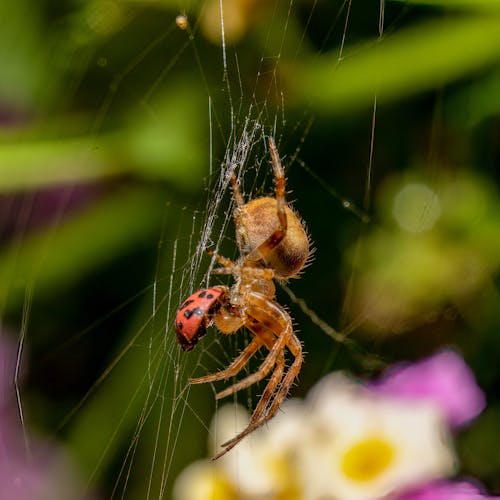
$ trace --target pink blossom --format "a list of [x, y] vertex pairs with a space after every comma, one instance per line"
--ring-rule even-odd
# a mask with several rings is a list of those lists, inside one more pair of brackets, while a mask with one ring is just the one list
[[71, 462], [60, 446], [54, 443], [50, 445], [32, 437], [21, 423], [19, 409], [15, 397], [14, 378], [17, 356], [17, 346], [0, 330], [0, 500], [65, 500], [69, 498], [85, 498], [89, 495], [76, 496], [75, 491], [81, 486]]
[[484, 495], [481, 489], [475, 484], [465, 481], [456, 482], [442, 481], [437, 481], [426, 485], [422, 487], [408, 491], [395, 497], [394, 500], [484, 500], [496, 498]]
[[380, 380], [369, 386], [372, 391], [393, 397], [413, 399], [427, 399], [433, 401], [440, 406], [452, 428], [456, 428], [464, 425], [477, 416], [485, 408], [485, 396], [476, 383], [474, 375], [462, 358], [453, 350], [443, 350], [424, 360], [414, 363], [403, 363], [395, 365], [386, 372]]

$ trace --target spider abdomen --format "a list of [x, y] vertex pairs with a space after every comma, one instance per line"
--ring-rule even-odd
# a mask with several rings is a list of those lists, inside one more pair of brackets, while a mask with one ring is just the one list
[[[237, 230], [237, 241], [244, 254], [248, 254], [252, 252], [280, 227], [280, 223], [277, 213], [277, 202], [275, 198], [265, 197], [250, 201], [242, 206], [236, 208], [234, 217]], [[282, 241], [265, 256], [265, 263], [275, 271], [276, 277], [286, 279], [298, 274], [308, 259], [310, 252], [309, 238], [300, 219], [293, 210], [286, 206], [285, 210], [287, 221], [286, 233]]]

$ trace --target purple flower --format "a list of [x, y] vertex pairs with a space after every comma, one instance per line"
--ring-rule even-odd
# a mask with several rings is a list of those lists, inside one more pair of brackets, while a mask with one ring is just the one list
[[439, 405], [443, 411], [451, 427], [456, 428], [465, 424], [477, 416], [485, 408], [485, 396], [476, 383], [474, 376], [460, 355], [451, 350], [443, 350], [432, 356], [416, 363], [403, 363], [395, 365], [388, 370], [380, 380], [370, 385], [369, 388], [377, 393], [393, 397], [413, 399], [428, 399]]
[[[68, 459], [61, 454], [61, 450], [57, 448], [49, 448], [45, 449], [38, 443], [34, 443], [32, 452], [3, 442], [0, 460], [0, 481], [1, 487], [0, 498], [7, 500], [30, 500], [49, 499], [60, 500], [72, 497], [75, 487], [78, 483]], [[2, 432], [13, 431], [2, 422]]]
[[457, 482], [440, 481], [427, 484], [424, 486], [404, 493], [395, 497], [395, 500], [484, 500], [494, 498], [498, 498], [484, 495], [481, 489], [476, 485], [470, 482], [465, 481]]
[[30, 436], [21, 423], [14, 390], [14, 379], [17, 357], [17, 346], [6, 336], [4, 332], [0, 331], [0, 500], [38, 500], [42, 499], [65, 500], [69, 498], [86, 498], [85, 495], [78, 496], [75, 492], [81, 486], [70, 460], [59, 446], [52, 444], [48, 445]]

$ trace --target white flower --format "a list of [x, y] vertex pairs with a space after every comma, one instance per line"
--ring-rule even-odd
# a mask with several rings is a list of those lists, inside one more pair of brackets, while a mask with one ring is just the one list
[[208, 461], [201, 460], [191, 464], [186, 468], [182, 472], [177, 478], [173, 490], [173, 496], [174, 500], [236, 500], [240, 498], [237, 492], [236, 486], [232, 484], [230, 478], [223, 468]]
[[[291, 500], [303, 498], [301, 491], [301, 479], [296, 470], [296, 455], [300, 446], [298, 438], [303, 424], [303, 406], [301, 402], [290, 400], [282, 407], [282, 412], [278, 415], [266, 426], [254, 432], [243, 440], [232, 450], [217, 461], [224, 469], [233, 483], [238, 485], [239, 498], [257, 498], [261, 499], [284, 498]], [[213, 453], [220, 451], [220, 444], [236, 435], [238, 431], [245, 428], [249, 419], [249, 415], [243, 407], [232, 405], [224, 405], [218, 412], [211, 425], [211, 434], [213, 438]]]
[[455, 459], [451, 448], [445, 420], [438, 408], [432, 404], [420, 401], [400, 401], [373, 394], [339, 373], [325, 378], [314, 388], [307, 402], [310, 406], [310, 430], [317, 435], [311, 435], [310, 442], [302, 455], [302, 472], [306, 479], [307, 491], [304, 497], [309, 499], [326, 498], [344, 500], [372, 500], [382, 497], [399, 488], [450, 475], [455, 470]]
[[[196, 464], [185, 470], [176, 482], [176, 500], [210, 500], [214, 499], [263, 500], [376, 500], [398, 489], [449, 476], [455, 470], [455, 458], [451, 447], [445, 419], [438, 406], [428, 402], [399, 400], [375, 393], [351, 381], [341, 373], [327, 377], [317, 384], [305, 401], [289, 400], [283, 406], [281, 412], [264, 427], [252, 433], [216, 462]], [[211, 426], [212, 453], [220, 452], [220, 445], [246, 427], [249, 416], [244, 408], [232, 405], [221, 407]]]

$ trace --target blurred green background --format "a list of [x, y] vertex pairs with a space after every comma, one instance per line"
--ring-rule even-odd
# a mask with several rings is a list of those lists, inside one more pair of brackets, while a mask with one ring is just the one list
[[[492, 0], [395, 1], [385, 2], [382, 19], [378, 2], [236, 0], [225, 4], [225, 53], [221, 50], [219, 6], [217, 1], [129, 0], [22, 0], [0, 3], [0, 213], [0, 307], [3, 329], [25, 342], [22, 396], [28, 429], [66, 444], [89, 490], [127, 498], [168, 497], [175, 476], [187, 463], [206, 454], [206, 429], [216, 405], [210, 387], [187, 388], [187, 377], [226, 365], [246, 338], [220, 339], [212, 331], [189, 356], [179, 351], [171, 325], [177, 305], [203, 283], [210, 260], [198, 244], [208, 223], [215, 223], [208, 241], [224, 229], [221, 251], [231, 257], [237, 256], [232, 223], [227, 224], [230, 192], [215, 197], [220, 168], [249, 120], [258, 120], [266, 134], [275, 133], [287, 172], [289, 198], [306, 222], [316, 248], [314, 261], [298, 281], [288, 284], [298, 300], [279, 289], [279, 301], [290, 306], [308, 356], [294, 395], [303, 395], [324, 373], [344, 368], [368, 377], [395, 360], [419, 358], [446, 344], [460, 349], [488, 396], [488, 410], [457, 438], [463, 473], [477, 478], [492, 490], [500, 490], [500, 394], [500, 300], [498, 292], [500, 260], [500, 2]], [[245, 193], [259, 195], [272, 191], [265, 153], [258, 142], [246, 167]], [[350, 342], [336, 342], [301, 308], [301, 301]], [[179, 14], [187, 14], [190, 28], [182, 30], [174, 21]], [[240, 396], [250, 407], [258, 390]]]

